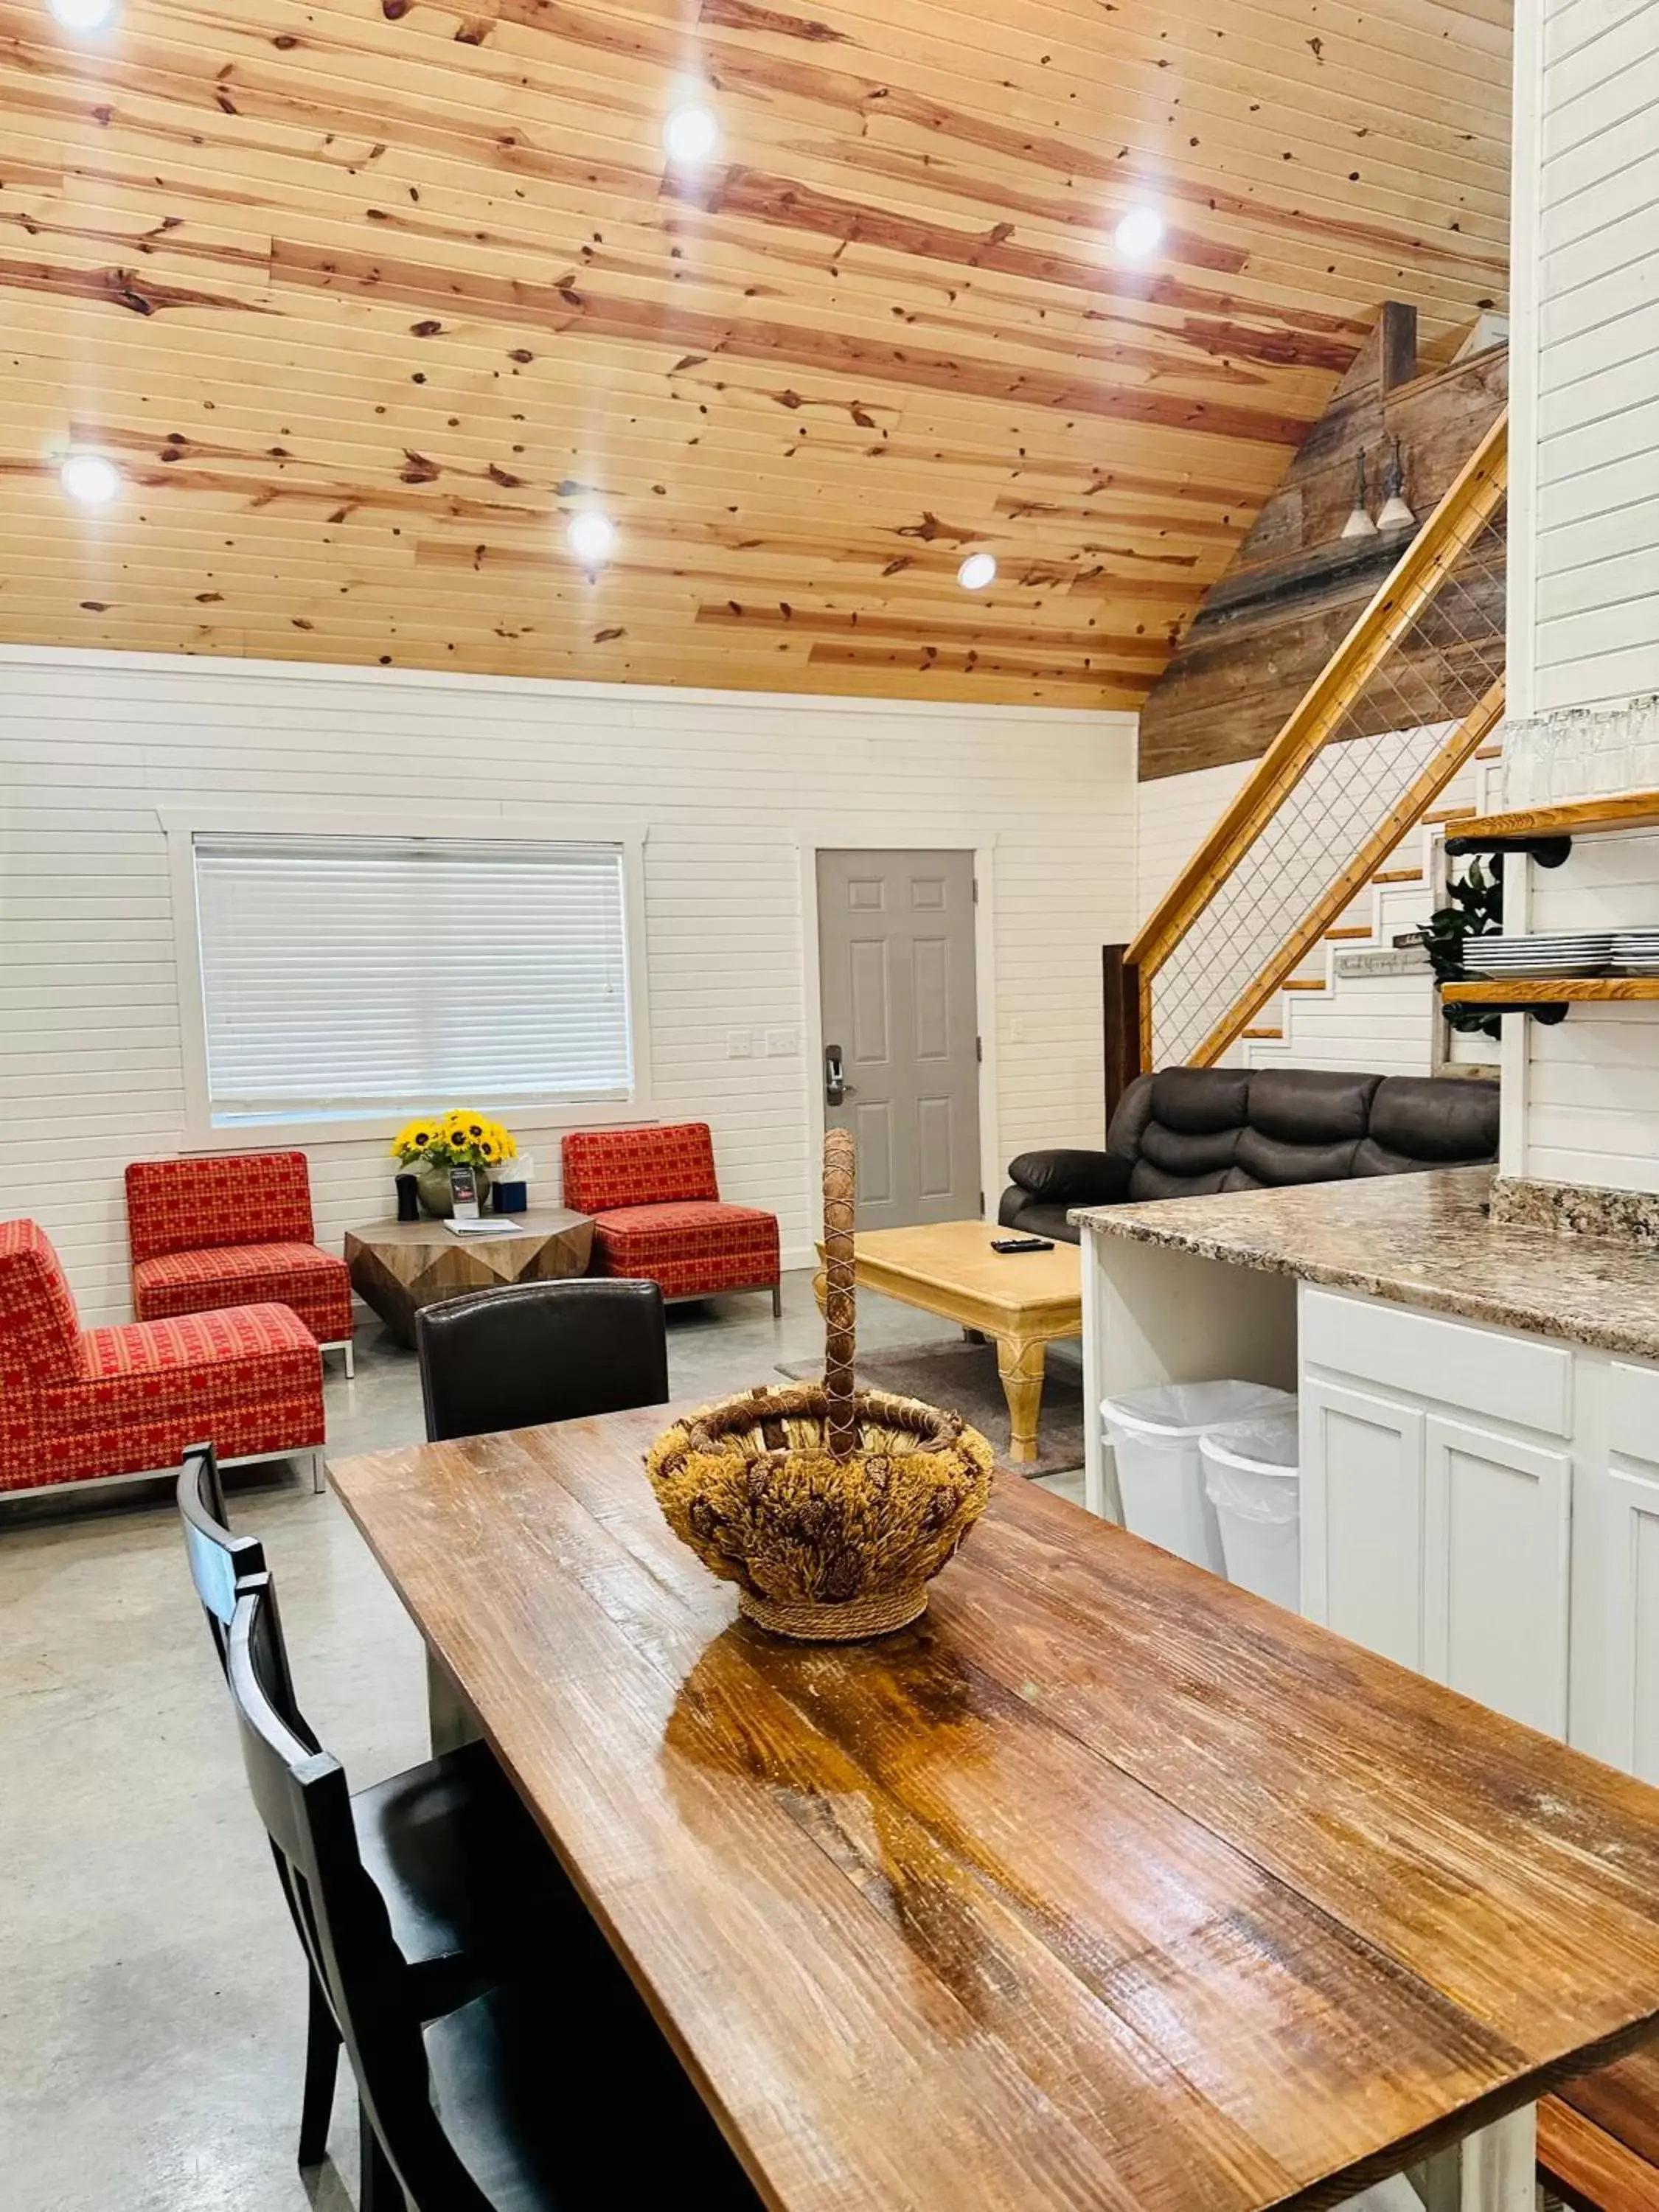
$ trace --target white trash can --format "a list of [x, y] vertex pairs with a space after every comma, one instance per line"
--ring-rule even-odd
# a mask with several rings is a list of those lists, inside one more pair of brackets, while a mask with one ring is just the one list
[[1228, 1579], [1291, 1611], [1300, 1611], [1300, 1476], [1297, 1403], [1292, 1397], [1286, 1406], [1252, 1419], [1206, 1430], [1200, 1443], [1206, 1490], [1217, 1515]]
[[1125, 1524], [1132, 1532], [1219, 1576], [1226, 1572], [1216, 1512], [1206, 1492], [1199, 1443], [1205, 1431], [1295, 1406], [1293, 1395], [1268, 1386], [1234, 1380], [1156, 1385], [1102, 1401], [1105, 1439], [1115, 1456]]

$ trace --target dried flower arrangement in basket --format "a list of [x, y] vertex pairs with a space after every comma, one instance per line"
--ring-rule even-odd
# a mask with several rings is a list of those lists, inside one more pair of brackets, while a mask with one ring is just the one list
[[740, 1610], [769, 1630], [805, 1641], [847, 1641], [886, 1634], [910, 1624], [927, 1608], [928, 1581], [949, 1561], [988, 1500], [994, 1454], [987, 1439], [953, 1414], [908, 1399], [854, 1389], [855, 1302], [853, 1256], [855, 1155], [850, 1133], [830, 1130], [824, 1144], [826, 1362], [823, 1382], [756, 1389], [704, 1408], [664, 1432], [647, 1455], [647, 1469], [668, 1523], [717, 1576], [738, 1583]]

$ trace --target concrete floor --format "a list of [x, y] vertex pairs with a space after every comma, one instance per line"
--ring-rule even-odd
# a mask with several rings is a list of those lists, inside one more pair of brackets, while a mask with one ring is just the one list
[[[350, 2185], [331, 2165], [302, 2177], [295, 2163], [304, 2021], [304, 1969], [241, 1771], [223, 1689], [187, 1576], [169, 1494], [150, 1491], [0, 1507], [0, 2197], [7, 2212], [345, 2212], [356, 2196], [356, 2123], [343, 2064], [331, 2147]], [[300, 1698], [322, 1740], [362, 1784], [427, 1756], [424, 1668], [418, 1638], [339, 1506], [279, 1466], [233, 1476], [232, 1519], [263, 1539], [278, 1579]], [[671, 1311], [671, 1374], [675, 1395], [716, 1396], [822, 1352], [822, 1328], [805, 1273], [787, 1278], [782, 1321], [752, 1295]], [[415, 1364], [371, 1319], [360, 1338], [355, 1384], [327, 1361], [330, 1449], [342, 1452], [405, 1443], [422, 1434]], [[953, 1335], [948, 1326], [876, 1297], [860, 1298], [860, 1340], [871, 1347]], [[1081, 1474], [1048, 1485], [1080, 1498]]]

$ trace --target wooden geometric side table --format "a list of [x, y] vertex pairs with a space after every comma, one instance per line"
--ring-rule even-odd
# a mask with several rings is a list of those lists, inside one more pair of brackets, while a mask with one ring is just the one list
[[459, 1237], [441, 1220], [374, 1222], [345, 1232], [343, 1249], [354, 1288], [401, 1344], [413, 1347], [415, 1315], [423, 1307], [468, 1291], [519, 1283], [581, 1276], [586, 1270], [593, 1237], [591, 1218], [564, 1207], [546, 1207], [513, 1217], [520, 1226], [512, 1236]]

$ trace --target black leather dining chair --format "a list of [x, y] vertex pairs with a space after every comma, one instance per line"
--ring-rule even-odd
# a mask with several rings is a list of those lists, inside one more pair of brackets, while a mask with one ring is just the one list
[[[412, 2000], [424, 2017], [437, 2016], [472, 1998], [520, 1955], [526, 1921], [533, 1915], [586, 1917], [519, 1799], [483, 1743], [473, 1743], [401, 1772], [349, 1797], [359, 1863], [380, 1899], [396, 1953], [409, 1970]], [[222, 1486], [213, 1449], [206, 1444], [187, 1451], [176, 1490], [191, 1573], [222, 1666], [228, 1666], [228, 1638], [241, 1585], [268, 1572], [262, 1545], [226, 1526]], [[331, 2110], [340, 2036], [327, 1996], [312, 1975], [298, 2163], [309, 2166], [323, 2159]], [[297, 1705], [274, 1586], [268, 1582], [260, 1618], [261, 1679], [287, 1733], [315, 1755], [319, 1743]]]
[[589, 1278], [514, 1285], [465, 1295], [422, 1310], [416, 1317], [416, 1338], [428, 1435], [430, 1442], [489, 1433], [665, 1402], [669, 1395], [665, 1323], [661, 1289], [653, 1281], [616, 1278]]
[[434, 2020], [422, 2018], [377, 1884], [365, 1880], [354, 1806], [338, 1762], [294, 1733], [278, 1707], [266, 1624], [272, 1595], [269, 1574], [248, 1577], [240, 1587], [228, 1635], [228, 1670], [247, 1775], [316, 1978], [337, 2021], [358, 2084], [363, 2153], [360, 2212], [598, 2212], [684, 2201], [708, 2212], [760, 2212], [760, 2202], [620, 1963], [586, 1912], [544, 1946], [530, 1936], [520, 1954], [520, 1975]]

